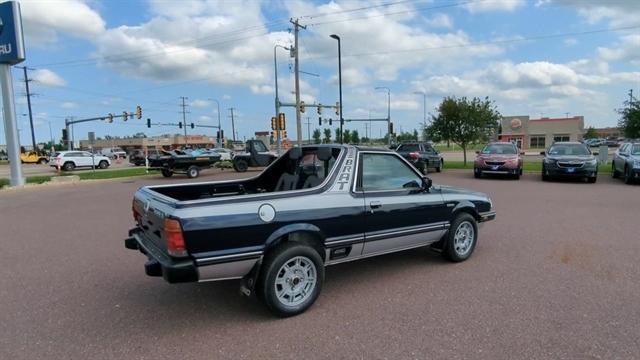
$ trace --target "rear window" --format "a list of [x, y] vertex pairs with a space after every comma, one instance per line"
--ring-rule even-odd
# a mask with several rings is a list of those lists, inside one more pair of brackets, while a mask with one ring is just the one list
[[415, 152], [421, 151], [420, 150], [420, 148], [418, 144], [404, 144], [399, 147], [398, 151]]

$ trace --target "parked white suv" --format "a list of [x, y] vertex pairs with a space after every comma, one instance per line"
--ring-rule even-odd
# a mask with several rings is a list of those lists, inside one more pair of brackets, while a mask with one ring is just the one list
[[108, 157], [101, 155], [94, 155], [85, 151], [62, 151], [57, 153], [52, 157], [50, 158], [49, 165], [53, 167], [59, 167], [65, 171], [71, 171], [76, 168], [85, 167], [91, 167], [95, 166], [96, 168], [105, 169], [109, 167], [111, 163]]

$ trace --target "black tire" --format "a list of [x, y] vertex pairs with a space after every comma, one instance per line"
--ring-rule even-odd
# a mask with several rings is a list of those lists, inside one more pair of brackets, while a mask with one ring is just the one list
[[[461, 262], [467, 260], [472, 254], [477, 243], [477, 224], [475, 218], [471, 215], [467, 213], [459, 213], [451, 224], [451, 226], [448, 232], [445, 236], [445, 241], [443, 251], [442, 253], [445, 258], [453, 262]], [[472, 242], [466, 246], [462, 246], [460, 243], [456, 243], [455, 239], [457, 231], [467, 231], [469, 227], [473, 229], [472, 239], [468, 239]]]
[[234, 170], [238, 172], [246, 172], [248, 168], [248, 163], [246, 160], [242, 159], [237, 159], [239, 160], [235, 160], [233, 164], [234, 166]]
[[75, 168], [75, 164], [72, 162], [66, 162], [65, 164], [64, 162], [63, 169], [65, 171], [73, 171]]
[[109, 166], [108, 162], [103, 160], [99, 162], [98, 167], [101, 169], [107, 169]]
[[196, 166], [190, 166], [187, 170], [187, 174], [188, 178], [197, 178], [199, 174], [199, 168]]
[[512, 175], [512, 178], [516, 180], [519, 180], [521, 176], [521, 175], [518, 171], [517, 173]]
[[588, 183], [596, 183], [597, 179], [597, 175], [593, 177], [590, 177], [587, 179]]
[[438, 171], [438, 173], [442, 171], [443, 166], [443, 162], [441, 159], [439, 166], [438, 165], [435, 169], [437, 173]]
[[627, 165], [625, 168], [624, 176], [624, 180], [625, 184], [632, 184], [633, 182], [633, 175], [630, 168]]
[[546, 174], [546, 170], [544, 166], [542, 168], [542, 181], [549, 181], [550, 179], [551, 178], [547, 175]]
[[615, 165], [615, 164], [612, 160], [612, 164], [611, 177], [615, 179], [620, 177], [620, 172], [617, 171]]
[[474, 168], [474, 178], [481, 178], [482, 176], [482, 174], [480, 170], [476, 168]]
[[43, 158], [41, 159], [39, 159], [38, 163], [42, 165], [44, 165], [48, 163], [47, 159]]
[[173, 171], [166, 169], [162, 169], [161, 172], [163, 176], [164, 177], [168, 178], [172, 176], [173, 175]]
[[[286, 242], [275, 249], [266, 256], [262, 265], [259, 279], [257, 283], [257, 296], [275, 316], [286, 317], [297, 315], [305, 311], [315, 302], [321, 291], [324, 279], [324, 265], [321, 257], [315, 249], [307, 245], [294, 242]], [[285, 304], [278, 298], [277, 287], [278, 289], [277, 279], [290, 283], [285, 280], [286, 274], [281, 271], [284, 265], [292, 261], [297, 258], [312, 263], [314, 267], [316, 280], [308, 295], [303, 294], [287, 295], [291, 299], [295, 301], [298, 295], [303, 297], [297, 300], [302, 301], [291, 306]], [[304, 281], [305, 277], [308, 273], [300, 272], [302, 280], [298, 277], [293, 280], [297, 281]]]

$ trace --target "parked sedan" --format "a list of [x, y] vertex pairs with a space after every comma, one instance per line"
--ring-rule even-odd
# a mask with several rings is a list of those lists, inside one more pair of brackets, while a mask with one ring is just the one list
[[542, 167], [542, 180], [547, 181], [557, 177], [585, 178], [589, 183], [595, 183], [597, 179], [598, 162], [595, 156], [585, 144], [577, 142], [556, 142], [545, 152], [540, 152], [544, 157]]
[[53, 167], [59, 167], [66, 171], [72, 171], [76, 168], [83, 167], [96, 167], [101, 169], [105, 169], [109, 167], [111, 163], [108, 157], [100, 155], [94, 155], [85, 151], [62, 151], [57, 153], [52, 157], [50, 158], [49, 165]]
[[614, 153], [612, 164], [612, 171], [611, 173], [613, 178], [619, 178], [622, 174], [625, 183], [630, 184], [639, 179], [640, 177], [640, 142], [634, 143], [625, 143]]
[[495, 174], [511, 176], [518, 180], [522, 174], [523, 164], [522, 154], [518, 149], [516, 145], [510, 142], [497, 142], [487, 144], [482, 151], [476, 151], [477, 156], [474, 163], [474, 177], [479, 178], [486, 174]]

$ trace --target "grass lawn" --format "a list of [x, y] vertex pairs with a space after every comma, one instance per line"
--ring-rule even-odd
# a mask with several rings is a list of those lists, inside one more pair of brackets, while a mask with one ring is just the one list
[[[45, 182], [50, 181], [51, 177], [52, 176], [32, 176], [26, 178], [26, 183], [31, 184], [41, 184]], [[2, 178], [0, 178], [0, 189], [6, 186], [10, 186], [10, 179]]]
[[[146, 168], [142, 167], [137, 167], [135, 168], [128, 168], [113, 170], [98, 170], [94, 171], [90, 170], [79, 172], [62, 172], [61, 175], [75, 175], [79, 176], [81, 180], [106, 179], [118, 178], [122, 177], [141, 176], [147, 175]], [[157, 172], [150, 172], [150, 174], [157, 174]]]
[[[445, 161], [444, 166], [444, 170], [451, 169], [468, 169], [473, 170], [474, 164], [473, 159], [472, 161], [467, 161], [466, 167], [463, 161]], [[524, 172], [541, 172], [542, 162], [540, 161], [525, 161], [523, 167]], [[598, 173], [610, 173], [611, 169], [611, 166], [607, 164], [601, 164], [598, 169]]]

